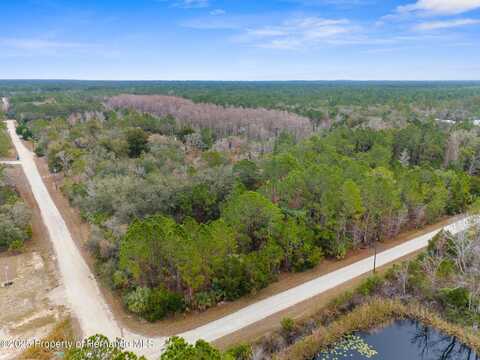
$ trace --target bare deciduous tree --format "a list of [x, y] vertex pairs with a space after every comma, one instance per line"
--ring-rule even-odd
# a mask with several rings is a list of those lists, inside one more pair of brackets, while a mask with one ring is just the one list
[[402, 263], [397, 273], [397, 275], [402, 287], [402, 295], [405, 296], [406, 294], [407, 287], [409, 275], [409, 272], [410, 262], [406, 262]]
[[431, 282], [433, 287], [437, 286], [436, 285], [437, 279], [437, 274], [438, 268], [442, 260], [442, 259], [436, 256], [427, 256], [423, 259], [422, 264], [422, 268], [428, 276]]
[[106, 104], [109, 108], [133, 108], [139, 111], [150, 113], [162, 117], [171, 115], [178, 121], [180, 126], [190, 126], [197, 129], [208, 128], [213, 129], [219, 137], [237, 136], [243, 135], [250, 139], [263, 140], [274, 137], [282, 130], [290, 132], [298, 138], [303, 138], [311, 132], [311, 124], [308, 118], [284, 111], [235, 107], [226, 107], [212, 104], [200, 103], [195, 103], [189, 100], [173, 96], [151, 95], [119, 95], [109, 99]]

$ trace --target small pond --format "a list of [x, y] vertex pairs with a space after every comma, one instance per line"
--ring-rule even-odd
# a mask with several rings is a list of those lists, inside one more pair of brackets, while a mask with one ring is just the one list
[[392, 325], [378, 331], [370, 333], [357, 333], [349, 336], [344, 340], [337, 344], [336, 347], [324, 352], [318, 354], [315, 360], [341, 360], [345, 359], [356, 360], [370, 359], [377, 360], [480, 360], [473, 350], [458, 342], [456, 338], [445, 335], [429, 327], [425, 326], [415, 321], [407, 320], [395, 321]]

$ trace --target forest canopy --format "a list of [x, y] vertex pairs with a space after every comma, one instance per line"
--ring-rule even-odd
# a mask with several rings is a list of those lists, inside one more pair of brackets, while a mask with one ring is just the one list
[[17, 251], [22, 249], [25, 241], [31, 238], [31, 228], [30, 223], [31, 215], [30, 211], [17, 193], [15, 189], [11, 184], [5, 173], [5, 169], [0, 164], [0, 252], [6, 250]]
[[[268, 286], [283, 272], [303, 271], [316, 266], [326, 257], [342, 259], [350, 251], [392, 238], [404, 230], [431, 224], [447, 216], [463, 213], [479, 194], [480, 146], [479, 129], [472, 120], [479, 115], [479, 83], [257, 83], [110, 83], [106, 82], [52, 83], [0, 84], [0, 91], [16, 89], [11, 99], [11, 114], [21, 121], [16, 131], [26, 139], [33, 140], [37, 155], [45, 157], [55, 180], [92, 228], [88, 246], [97, 261], [100, 277], [122, 295], [126, 308], [151, 322], [176, 312], [205, 310], [223, 301], [230, 301]], [[169, 95], [125, 95], [110, 97], [121, 93]], [[178, 94], [193, 100], [179, 99]]]

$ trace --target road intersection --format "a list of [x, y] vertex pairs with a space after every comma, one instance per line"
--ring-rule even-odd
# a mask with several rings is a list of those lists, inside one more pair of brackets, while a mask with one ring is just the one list
[[[98, 284], [76, 245], [68, 227], [50, 195], [45, 185], [34, 160], [34, 155], [23, 143], [15, 131], [15, 121], [7, 120], [8, 131], [20, 159], [11, 163], [21, 165], [40, 209], [43, 221], [47, 229], [56, 254], [62, 282], [65, 288], [68, 304], [73, 316], [78, 320], [84, 336], [100, 333], [112, 338], [124, 338], [127, 344], [150, 344], [140, 349], [130, 346], [131, 350], [151, 358], [160, 356], [166, 337], [149, 338], [121, 328], [109, 308], [101, 292]], [[201, 339], [212, 341], [222, 338], [277, 313], [323, 293], [373, 270], [374, 256], [364, 259], [252, 304], [212, 322], [178, 335], [192, 342]], [[426, 247], [430, 239], [442, 229], [437, 229], [377, 254], [375, 266], [379, 267], [391, 263]], [[456, 234], [468, 228], [472, 223], [467, 217], [444, 227], [444, 229]]]

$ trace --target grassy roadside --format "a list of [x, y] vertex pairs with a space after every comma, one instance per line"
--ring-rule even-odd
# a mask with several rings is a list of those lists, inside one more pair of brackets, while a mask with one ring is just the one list
[[[71, 322], [71, 320], [67, 318], [56, 325], [49, 335], [42, 339], [42, 342], [47, 343], [62, 343], [64, 344], [71, 341], [74, 341], [75, 337]], [[17, 359], [24, 360], [34, 359], [41, 360], [48, 360], [54, 358], [56, 353], [66, 350], [62, 347], [56, 348], [58, 347], [36, 346], [32, 345], [23, 352]]]
[[[190, 330], [195, 327], [203, 325], [236, 311], [257, 301], [264, 299], [282, 292], [352, 263], [373, 255], [373, 249], [367, 249], [352, 253], [344, 260], [331, 260], [325, 261], [314, 269], [305, 272], [286, 274], [282, 276], [279, 281], [262, 290], [256, 294], [242, 299], [226, 303], [219, 307], [213, 307], [201, 313], [192, 313], [185, 316], [180, 316], [154, 323], [147, 323], [139, 321], [124, 310], [121, 299], [106, 284], [102, 286], [102, 290], [115, 314], [128, 329], [150, 336], [160, 335], [169, 336]], [[69, 227], [73, 229], [75, 239], [80, 248], [84, 247], [89, 235], [90, 227], [89, 223], [83, 221], [62, 192], [53, 190], [54, 186], [44, 158], [39, 158], [36, 163], [44, 179], [57, 206], [62, 213]], [[417, 230], [408, 230], [397, 237], [379, 244], [379, 251], [386, 250], [429, 232], [440, 228], [457, 219], [453, 217], [443, 219], [439, 222]], [[220, 348], [225, 349], [242, 342], [252, 342], [264, 334], [278, 328], [278, 324], [281, 316], [279, 318], [265, 321], [269, 327], [260, 334], [223, 343]], [[96, 269], [90, 252], [83, 252], [84, 256], [88, 261], [93, 273], [98, 274], [98, 269]], [[101, 281], [104, 279], [96, 278]]]
[[[454, 237], [447, 233], [439, 233], [430, 243], [426, 251], [420, 254], [414, 259], [395, 265], [382, 275], [374, 275], [366, 279], [355, 290], [346, 292], [312, 315], [297, 321], [284, 318], [281, 323], [282, 330], [268, 334], [248, 347], [256, 354], [260, 354], [279, 359], [302, 360], [311, 358], [356, 331], [365, 331], [384, 326], [395, 320], [407, 319], [416, 320], [443, 333], [454, 337], [480, 354], [480, 335], [476, 329], [480, 320], [480, 300], [476, 291], [479, 274], [476, 266], [480, 261], [476, 251], [480, 242], [480, 229], [474, 228], [462, 236]], [[464, 259], [460, 269], [458, 259]]]
[[6, 131], [6, 126], [3, 120], [2, 116], [0, 116], [0, 158], [3, 157], [8, 157], [10, 154], [11, 144], [10, 139]]
[[342, 316], [325, 327], [321, 326], [315, 330], [312, 334], [278, 354], [274, 359], [283, 360], [302, 360], [312, 358], [320, 351], [334, 344], [340, 340], [346, 335], [356, 331], [365, 331], [384, 326], [397, 319], [412, 319], [434, 328], [444, 333], [457, 338], [462, 342], [478, 352], [480, 349], [480, 337], [472, 332], [460, 326], [452, 324], [442, 319], [436, 314], [428, 310], [416, 302], [402, 303], [401, 301], [382, 298], [373, 298], [372, 300], [355, 308], [352, 312]]

